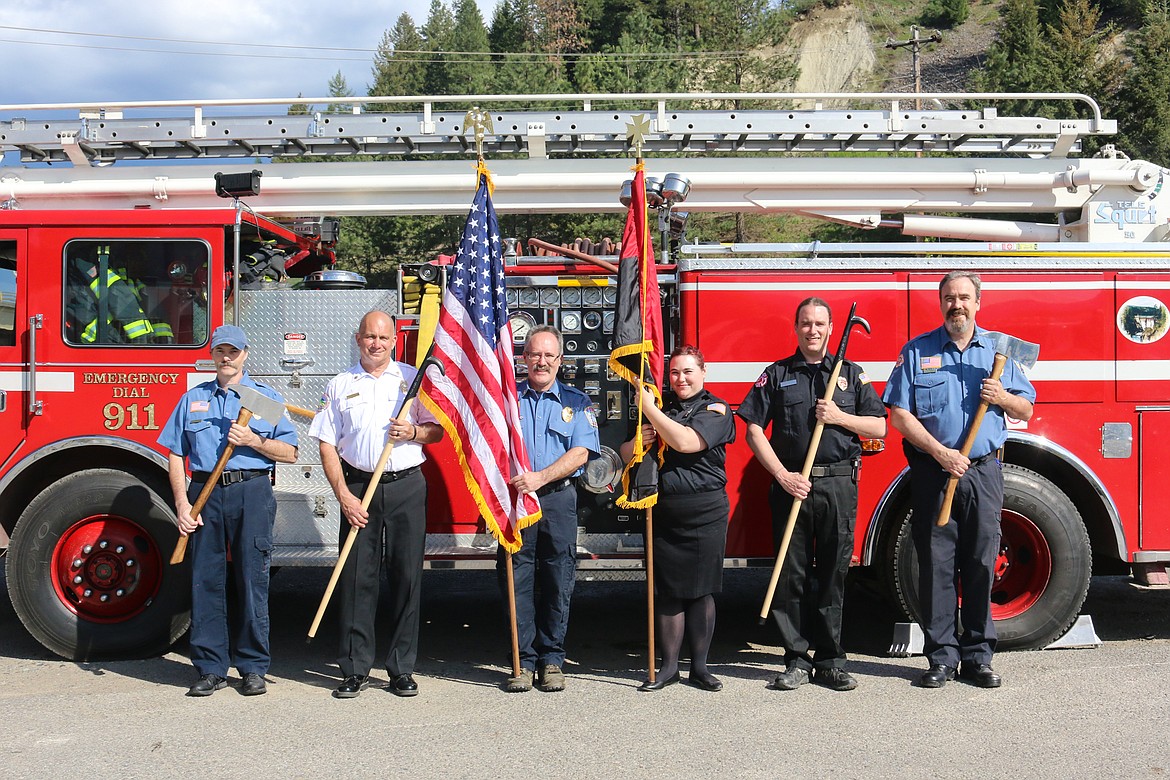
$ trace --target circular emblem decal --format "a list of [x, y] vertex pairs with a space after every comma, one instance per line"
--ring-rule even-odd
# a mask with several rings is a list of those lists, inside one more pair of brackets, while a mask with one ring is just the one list
[[1128, 300], [1119, 309], [1117, 315], [1117, 326], [1122, 335], [1134, 343], [1145, 344], [1156, 342], [1164, 336], [1170, 326], [1170, 311], [1164, 303], [1157, 299], [1149, 296], [1138, 296]]

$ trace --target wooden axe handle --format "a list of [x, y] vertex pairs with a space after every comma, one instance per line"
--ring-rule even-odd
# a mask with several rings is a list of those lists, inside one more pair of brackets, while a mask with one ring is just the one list
[[[762, 626], [767, 619], [790, 542], [796, 520], [803, 502], [801, 499], [794, 497], [767, 591], [759, 616], [759, 621]], [[824, 421], [818, 420], [814, 429], [801, 473], [802, 477], [807, 480], [813, 467], [824, 427]], [[832, 399], [844, 360], [838, 358], [831, 374], [822, 400], [828, 401]]]
[[[989, 405], [987, 401], [982, 400], [973, 418], [969, 430], [960, 452], [964, 457], [968, 457], [976, 438]], [[948, 480], [936, 525], [940, 527], [948, 524], [959, 477], [951, 475]], [[1007, 356], [997, 353], [994, 360], [993, 368], [990, 378], [996, 380], [1000, 379], [1005, 368]]]
[[[192, 518], [198, 518], [212, 491], [221, 476], [227, 462], [234, 450], [234, 444], [228, 443], [191, 508], [190, 514]], [[183, 562], [189, 537], [180, 535], [170, 560], [171, 565]], [[242, 407], [235, 422], [239, 425], [247, 426], [253, 414], [251, 410]]]
[[[345, 542], [342, 548], [307, 636], [310, 641], [315, 637], [339, 578], [356, 538], [359, 528], [351, 525]], [[390, 457], [395, 444], [394, 439], [388, 438], [362, 498], [361, 506], [363, 510], [368, 510], [382, 473]], [[405, 419], [416, 396], [406, 398], [395, 420], [400, 422]]]

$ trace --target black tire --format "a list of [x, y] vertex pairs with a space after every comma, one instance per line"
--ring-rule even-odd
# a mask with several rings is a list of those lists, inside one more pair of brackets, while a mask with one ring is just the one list
[[190, 621], [190, 573], [188, 564], [171, 566], [168, 561], [178, 536], [174, 512], [156, 491], [132, 474], [108, 469], [91, 469], [72, 474], [49, 486], [28, 505], [15, 526], [7, 558], [7, 582], [15, 612], [32, 635], [50, 651], [72, 660], [148, 657], [165, 651], [186, 631]]
[[[1065, 633], [1076, 620], [1086, 597], [1091, 575], [1092, 555], [1086, 528], [1073, 502], [1047, 478], [1022, 467], [1005, 463], [1001, 552], [992, 594], [992, 612], [998, 636], [998, 649], [1041, 649]], [[903, 507], [895, 518], [887, 560], [897, 604], [909, 619], [919, 621], [918, 565], [910, 533], [910, 507]]]

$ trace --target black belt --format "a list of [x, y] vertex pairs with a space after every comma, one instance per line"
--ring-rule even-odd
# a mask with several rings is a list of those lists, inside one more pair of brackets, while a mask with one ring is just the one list
[[[420, 471], [422, 465], [417, 465], [396, 471], [383, 471], [377, 480], [381, 484], [390, 483], [412, 475]], [[363, 471], [351, 466], [347, 463], [343, 463], [343, 471], [348, 481], [358, 481], [368, 484], [375, 475], [371, 472]]]
[[535, 494], [539, 497], [543, 497], [562, 490], [574, 485], [575, 483], [572, 478], [566, 478], [547, 484], [537, 490]]
[[980, 465], [988, 461], [995, 459], [1002, 460], [1002, 449], [998, 450], [995, 450], [980, 457], [971, 459], [971, 466]]
[[[264, 469], [259, 470], [241, 470], [223, 471], [218, 479], [217, 484], [226, 486], [246, 481], [262, 476], [270, 477], [272, 471]], [[206, 483], [211, 475], [210, 472], [193, 471], [192, 476], [192, 482]]]
[[835, 476], [852, 476], [857, 468], [859, 467], [859, 463], [847, 461], [830, 464], [814, 465], [811, 470], [809, 476], [811, 478], [817, 478]]

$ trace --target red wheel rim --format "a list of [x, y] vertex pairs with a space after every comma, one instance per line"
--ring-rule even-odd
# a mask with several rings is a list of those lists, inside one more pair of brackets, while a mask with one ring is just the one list
[[81, 618], [98, 623], [117, 623], [128, 619], [141, 612], [157, 594], [161, 583], [162, 557], [152, 539], [138, 524], [119, 516], [97, 515], [78, 521], [63, 534], [54, 549], [51, 564], [51, 577], [58, 596], [66, 607]]
[[997, 557], [991, 597], [993, 619], [1002, 620], [1015, 617], [1032, 608], [1044, 593], [1050, 580], [1052, 571], [1052, 555], [1046, 540], [1038, 527], [1028, 517], [1005, 509], [1002, 513], [1000, 553]]

